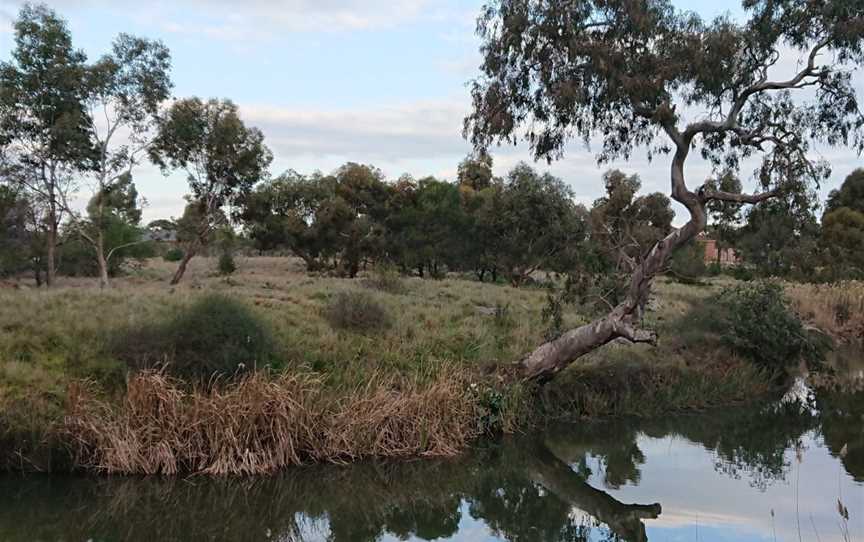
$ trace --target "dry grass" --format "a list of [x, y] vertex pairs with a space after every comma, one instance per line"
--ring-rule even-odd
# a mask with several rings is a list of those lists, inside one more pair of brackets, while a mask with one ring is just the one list
[[796, 311], [804, 320], [841, 342], [859, 341], [864, 340], [864, 281], [848, 281], [834, 284], [805, 284], [791, 283], [786, 285], [786, 290]]
[[478, 432], [476, 409], [463, 379], [453, 374], [426, 385], [384, 380], [336, 396], [324, 392], [321, 380], [315, 376], [283, 374], [272, 379], [256, 373], [239, 381], [207, 390], [186, 391], [180, 384], [158, 373], [143, 373], [131, 379], [125, 399], [119, 408], [101, 399], [87, 386], [72, 386], [63, 431], [72, 444], [77, 466], [107, 473], [134, 474], [164, 474], [195, 473], [217, 475], [270, 474], [287, 467], [325, 461], [338, 462], [374, 457], [450, 456], [459, 453]]

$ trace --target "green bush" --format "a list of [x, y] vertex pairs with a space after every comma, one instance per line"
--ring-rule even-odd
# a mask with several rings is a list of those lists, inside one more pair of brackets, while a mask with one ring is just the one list
[[184, 253], [182, 249], [174, 247], [167, 250], [163, 256], [163, 260], [170, 262], [178, 262], [183, 259]]
[[373, 296], [367, 292], [355, 291], [346, 291], [334, 295], [324, 309], [324, 317], [335, 330], [348, 330], [358, 332], [369, 332], [389, 328], [392, 324], [392, 319], [386, 308]]
[[276, 360], [276, 344], [267, 326], [244, 304], [227, 296], [216, 294], [208, 294], [182, 310], [170, 320], [119, 333], [112, 346], [113, 353], [132, 367], [138, 369], [164, 365], [170, 374], [193, 381], [206, 380], [215, 375], [228, 376], [268, 365]]
[[755, 271], [750, 267], [742, 265], [738, 265], [730, 268], [730, 272], [731, 276], [737, 280], [744, 281], [751, 281], [755, 279], [756, 275]]
[[217, 267], [220, 275], [225, 276], [229, 276], [235, 272], [237, 268], [232, 254], [229, 252], [224, 252], [219, 258]]
[[791, 308], [780, 284], [768, 281], [757, 281], [726, 288], [715, 299], [720, 306], [719, 317], [719, 328], [723, 341], [735, 352], [761, 366], [774, 370], [796, 365], [802, 359], [810, 364], [823, 361], [830, 344], [824, 336], [807, 331], [798, 317]]
[[703, 245], [695, 240], [691, 240], [685, 245], [673, 253], [669, 265], [669, 269], [672, 276], [677, 280], [684, 283], [690, 283], [699, 282], [699, 279], [706, 274], [705, 253]]

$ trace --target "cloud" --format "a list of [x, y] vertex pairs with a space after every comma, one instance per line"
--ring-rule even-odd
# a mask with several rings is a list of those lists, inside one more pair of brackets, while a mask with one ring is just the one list
[[444, 100], [368, 108], [336, 109], [321, 109], [285, 108], [269, 106], [241, 106], [242, 115], [247, 122], [262, 128], [269, 144], [277, 155], [330, 156], [334, 155], [361, 156], [366, 160], [432, 159], [450, 155], [467, 153], [471, 148], [461, 137], [462, 120], [467, 111], [467, 103], [461, 100]]
[[[154, 0], [143, 5], [123, 7], [123, 11], [133, 14], [138, 20], [152, 24], [167, 32], [227, 40], [245, 40], [266, 38], [289, 32], [333, 32], [389, 28], [424, 18], [441, 19], [450, 15], [434, 0], [174, 0]], [[91, 8], [117, 10], [117, 4], [109, 0], [48, 0], [51, 6], [64, 12]], [[21, 6], [22, 0], [0, 0], [0, 6]]]

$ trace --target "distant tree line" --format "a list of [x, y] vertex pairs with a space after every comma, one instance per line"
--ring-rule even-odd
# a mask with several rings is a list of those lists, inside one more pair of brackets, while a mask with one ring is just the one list
[[[154, 255], [146, 230], [170, 231], [177, 244], [171, 255], [179, 264], [171, 283], [179, 283], [192, 257], [213, 247], [225, 257], [224, 269], [234, 268], [228, 258], [238, 243], [250, 243], [258, 252], [287, 251], [302, 259], [308, 270], [352, 277], [370, 265], [383, 265], [422, 277], [439, 277], [448, 272], [473, 273], [477, 279], [523, 284], [537, 271], [568, 274], [583, 293], [592, 289], [605, 304], [617, 304], [624, 278], [643, 261], [653, 246], [672, 232], [673, 213], [669, 198], [660, 193], [640, 194], [640, 177], [615, 170], [603, 174], [605, 193], [588, 208], [575, 202], [571, 188], [562, 179], [520, 163], [502, 177], [494, 176], [492, 156], [479, 149], [460, 162], [454, 182], [433, 177], [388, 179], [374, 166], [349, 162], [331, 173], [302, 174], [291, 170], [271, 179], [269, 172], [272, 156], [259, 129], [246, 126], [231, 100], [171, 99], [170, 53], [162, 43], [120, 33], [107, 53], [93, 63], [75, 46], [65, 21], [44, 5], [24, 5], [15, 24], [15, 44], [10, 61], [0, 63], [0, 276], [32, 272], [37, 284], [53, 285], [56, 274], [96, 276], [104, 288], [127, 260]], [[744, 213], [740, 204], [741, 181], [731, 172], [705, 182], [701, 192], [725, 195], [707, 200], [709, 232], [721, 248], [733, 248], [752, 273], [810, 280], [864, 278], [864, 170], [858, 169], [829, 197], [820, 224], [816, 193], [798, 178], [785, 179], [783, 192]], [[190, 188], [182, 217], [141, 225], [143, 200], [135, 187], [133, 172], [147, 159], [166, 174], [182, 170]], [[704, 273], [704, 255], [693, 241], [668, 263], [676, 277]], [[86, 210], [77, 210], [69, 203], [83, 185], [93, 187]]]

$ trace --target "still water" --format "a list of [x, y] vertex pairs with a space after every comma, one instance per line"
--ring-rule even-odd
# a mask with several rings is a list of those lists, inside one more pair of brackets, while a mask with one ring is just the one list
[[359, 541], [436, 540], [483, 541], [804, 541], [827, 542], [864, 539], [864, 395], [817, 400], [818, 412], [794, 405], [771, 409], [733, 410], [651, 420], [622, 420], [600, 423], [556, 426], [541, 434], [511, 438], [472, 451], [458, 459], [297, 469], [275, 478], [245, 479], [94, 478], [65, 476], [0, 476], [0, 541], [61, 541], [265, 540]]

